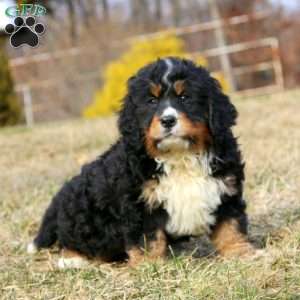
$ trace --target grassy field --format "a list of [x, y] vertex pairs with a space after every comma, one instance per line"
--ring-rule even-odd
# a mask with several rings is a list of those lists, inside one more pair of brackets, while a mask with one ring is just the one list
[[167, 263], [145, 264], [134, 270], [122, 265], [92, 264], [85, 269], [61, 271], [56, 268], [58, 254], [56, 250], [44, 251], [34, 256], [26, 254], [25, 248], [36, 232], [42, 215], [51, 198], [65, 179], [75, 174], [83, 163], [91, 160], [108, 147], [117, 137], [115, 119], [91, 121], [76, 121], [43, 125], [28, 129], [22, 127], [10, 128], [0, 131], [0, 290], [0, 299], [175, 299], [300, 299], [300, 90], [269, 96], [235, 101], [240, 113], [239, 123], [234, 132], [239, 136], [246, 163], [246, 172], [245, 195], [248, 202], [248, 211], [250, 218], [250, 236], [254, 243], [265, 248], [266, 255], [253, 260], [223, 260], [213, 254], [206, 239], [194, 240], [173, 251]]

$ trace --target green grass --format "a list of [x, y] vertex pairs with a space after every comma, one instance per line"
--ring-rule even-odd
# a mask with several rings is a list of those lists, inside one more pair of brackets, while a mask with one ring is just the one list
[[300, 90], [270, 96], [235, 100], [241, 116], [235, 131], [239, 137], [246, 164], [245, 196], [248, 201], [248, 211], [250, 219], [250, 236], [254, 243], [265, 247], [266, 256], [250, 260], [223, 260], [215, 255], [202, 256], [209, 248], [206, 240], [197, 240], [184, 244], [183, 251], [178, 250], [165, 263], [144, 264], [135, 269], [130, 269], [125, 265], [114, 265], [94, 263], [85, 269], [60, 271], [55, 267], [59, 256], [56, 249], [29, 256], [25, 251], [26, 244], [36, 233], [42, 214], [53, 196], [64, 180], [78, 172], [82, 164], [93, 159], [112, 144], [117, 136], [114, 118], [92, 121], [77, 121], [40, 125], [30, 129], [22, 127], [3, 129], [0, 133], [0, 242], [0, 299], [185, 299], [300, 299], [300, 139]]

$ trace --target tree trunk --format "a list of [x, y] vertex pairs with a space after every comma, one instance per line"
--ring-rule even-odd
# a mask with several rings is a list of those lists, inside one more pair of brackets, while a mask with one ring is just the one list
[[89, 7], [88, 7], [90, 2], [86, 2], [85, 0], [77, 0], [78, 6], [79, 4], [80, 11], [81, 11], [83, 16], [83, 20], [84, 24], [88, 27], [89, 26], [89, 22], [90, 12]]
[[150, 23], [150, 17], [149, 4], [147, 0], [141, 0], [139, 1], [140, 3], [141, 21], [142, 25], [143, 25], [144, 29], [146, 29]]
[[102, 0], [101, 3], [102, 1], [102, 5], [103, 19], [105, 20], [109, 20], [109, 9], [108, 0]]
[[[229, 55], [226, 52], [222, 54], [221, 53], [220, 58], [222, 68], [228, 80], [232, 91], [236, 91], [236, 87], [235, 78], [233, 74], [231, 63]], [[226, 39], [224, 31], [223, 25], [219, 26], [215, 29], [215, 34], [218, 48], [224, 48], [226, 45]], [[215, 21], [220, 21], [221, 19], [218, 4], [216, 0], [209, 0], [208, 4], [209, 2], [211, 12], [212, 20]]]
[[131, 15], [131, 19], [132, 19], [134, 23], [141, 25], [142, 25], [143, 28], [146, 29], [150, 22], [149, 8], [149, 4], [147, 0], [132, 0], [130, 1]]
[[180, 1], [178, 0], [169, 0], [171, 6], [172, 12], [173, 23], [176, 27], [177, 26], [180, 24], [181, 13], [181, 10]]
[[75, 10], [73, 0], [67, 0], [67, 4], [69, 17], [70, 27], [70, 34], [72, 43], [76, 40], [77, 36], [76, 27], [76, 21]]
[[161, 0], [155, 0], [155, 20], [160, 23], [161, 22], [162, 14], [162, 5]]
[[134, 23], [138, 23], [139, 6], [139, 1], [137, 0], [130, 0], [130, 11], [131, 19]]

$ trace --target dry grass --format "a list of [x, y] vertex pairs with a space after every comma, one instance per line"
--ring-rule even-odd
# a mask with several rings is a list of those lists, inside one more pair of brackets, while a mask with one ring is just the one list
[[28, 256], [24, 250], [26, 244], [36, 232], [41, 216], [48, 203], [63, 181], [77, 172], [83, 162], [92, 159], [111, 144], [116, 139], [115, 120], [111, 119], [89, 122], [79, 121], [38, 126], [30, 130], [21, 127], [2, 130], [0, 134], [1, 155], [0, 160], [0, 293], [1, 299], [224, 299], [300, 299], [300, 201], [299, 197], [300, 183], [300, 91], [293, 91], [273, 96], [236, 101], [240, 114], [239, 124], [235, 131], [239, 135], [247, 166], [246, 196], [248, 200], [251, 225], [250, 232], [253, 240], [266, 248], [266, 256], [253, 260], [239, 260], [223, 261], [212, 255], [203, 257], [203, 242], [195, 241], [186, 245], [186, 249], [194, 250], [195, 258], [188, 250], [162, 264], [145, 264], [133, 271], [123, 266], [93, 265], [83, 270], [58, 271], [55, 266], [58, 255], [54, 252], [45, 251], [33, 257]]

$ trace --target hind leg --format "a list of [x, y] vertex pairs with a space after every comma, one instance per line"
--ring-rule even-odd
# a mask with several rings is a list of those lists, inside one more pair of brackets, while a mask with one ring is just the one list
[[166, 235], [162, 229], [158, 229], [155, 233], [155, 234], [154, 238], [149, 241], [147, 249], [148, 255], [151, 260], [163, 259], [166, 257], [167, 249], [167, 239]]
[[43, 248], [47, 248], [51, 246], [56, 242], [57, 238], [57, 207], [56, 202], [54, 199], [46, 211], [44, 216], [38, 233], [36, 237], [33, 241], [34, 242], [29, 243], [27, 247], [27, 252], [31, 254], [36, 253], [39, 249]]
[[167, 237], [162, 229], [157, 229], [153, 234], [153, 236], [146, 235], [144, 243], [144, 250], [137, 246], [131, 247], [127, 252], [129, 259], [128, 264], [133, 267], [138, 265], [140, 263], [146, 261], [156, 261], [160, 259], [164, 259], [166, 257], [167, 247]]

